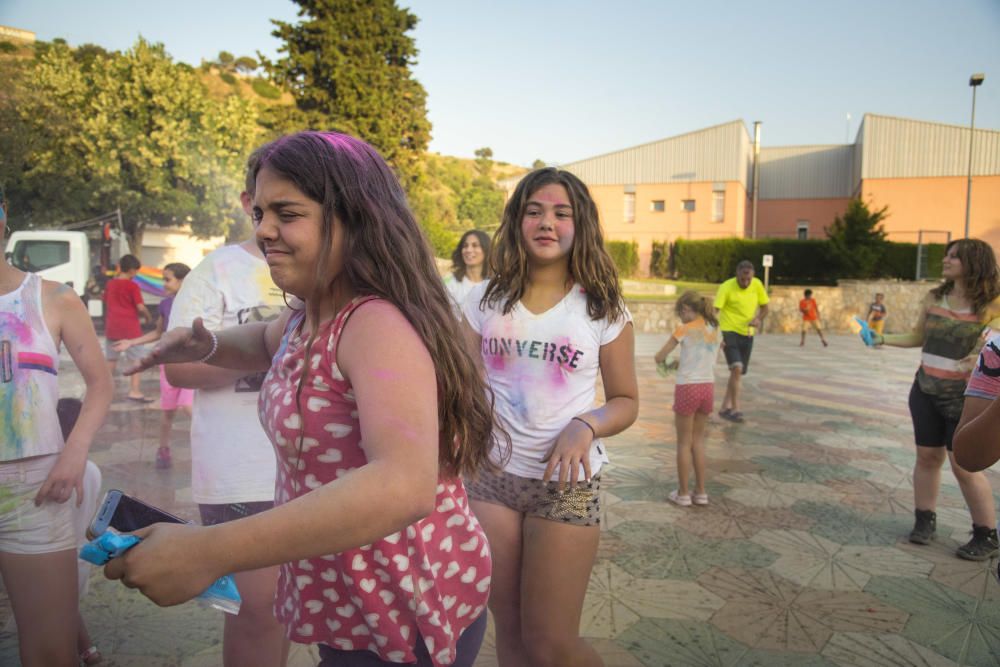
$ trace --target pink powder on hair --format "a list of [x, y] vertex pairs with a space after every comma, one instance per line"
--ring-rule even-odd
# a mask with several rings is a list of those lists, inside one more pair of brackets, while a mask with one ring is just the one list
[[346, 135], [326, 132], [319, 133], [320, 136], [336, 149], [345, 151], [353, 157], [357, 159], [361, 158], [363, 154], [359, 141]]

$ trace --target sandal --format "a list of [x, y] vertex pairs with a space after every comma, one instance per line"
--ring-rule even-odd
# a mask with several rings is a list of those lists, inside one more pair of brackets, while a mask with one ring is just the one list
[[103, 661], [103, 657], [95, 644], [79, 654], [79, 660], [85, 665], [95, 665], [100, 663]]
[[668, 500], [680, 506], [684, 507], [688, 507], [692, 505], [692, 500], [690, 495], [683, 495], [679, 494], [677, 490], [673, 490], [668, 496]]
[[709, 504], [709, 499], [707, 494], [696, 494], [698, 493], [692, 495], [692, 500], [693, 504], [698, 505], [704, 506]]

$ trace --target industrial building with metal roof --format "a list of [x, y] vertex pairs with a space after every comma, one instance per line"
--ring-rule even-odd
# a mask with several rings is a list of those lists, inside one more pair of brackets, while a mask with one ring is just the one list
[[[883, 226], [891, 241], [940, 242], [964, 236], [967, 180], [970, 168], [970, 128], [865, 113], [853, 144], [767, 147], [755, 142], [745, 122], [739, 120], [561, 165], [586, 182], [599, 208], [606, 239], [637, 241], [642, 271], [648, 266], [653, 241], [739, 237], [822, 238], [835, 217], [843, 213], [851, 199], [860, 197], [874, 209], [889, 207]], [[1000, 131], [976, 128], [971, 159], [970, 236], [982, 238], [1000, 250]], [[500, 182], [510, 195], [520, 178], [516, 177]], [[757, 188], [754, 202], [755, 153], [757, 157]]]

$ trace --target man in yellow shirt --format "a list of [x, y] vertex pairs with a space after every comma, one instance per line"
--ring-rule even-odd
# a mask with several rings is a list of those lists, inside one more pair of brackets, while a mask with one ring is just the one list
[[717, 291], [714, 306], [717, 312], [723, 337], [723, 348], [730, 374], [724, 399], [719, 414], [722, 418], [741, 424], [744, 420], [740, 407], [740, 384], [742, 375], [746, 374], [752, 349], [754, 330], [760, 327], [768, 311], [769, 298], [760, 280], [754, 277], [755, 270], [751, 261], [743, 260], [736, 266], [736, 276], [724, 282]]

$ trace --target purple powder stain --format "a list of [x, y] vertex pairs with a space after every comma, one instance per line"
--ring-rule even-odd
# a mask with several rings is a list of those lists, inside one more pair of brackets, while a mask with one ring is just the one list
[[573, 369], [568, 366], [568, 362], [564, 363], [559, 360], [559, 348], [566, 346], [568, 350], [569, 358], [572, 359], [576, 350], [568, 336], [558, 336], [550, 343], [556, 346], [556, 362], [548, 362], [548, 383], [554, 387], [564, 387], [568, 382], [569, 376]]
[[11, 313], [0, 313], [0, 336], [7, 338], [14, 338], [26, 344], [30, 344], [34, 337], [31, 328], [24, 322], [17, 318]]

